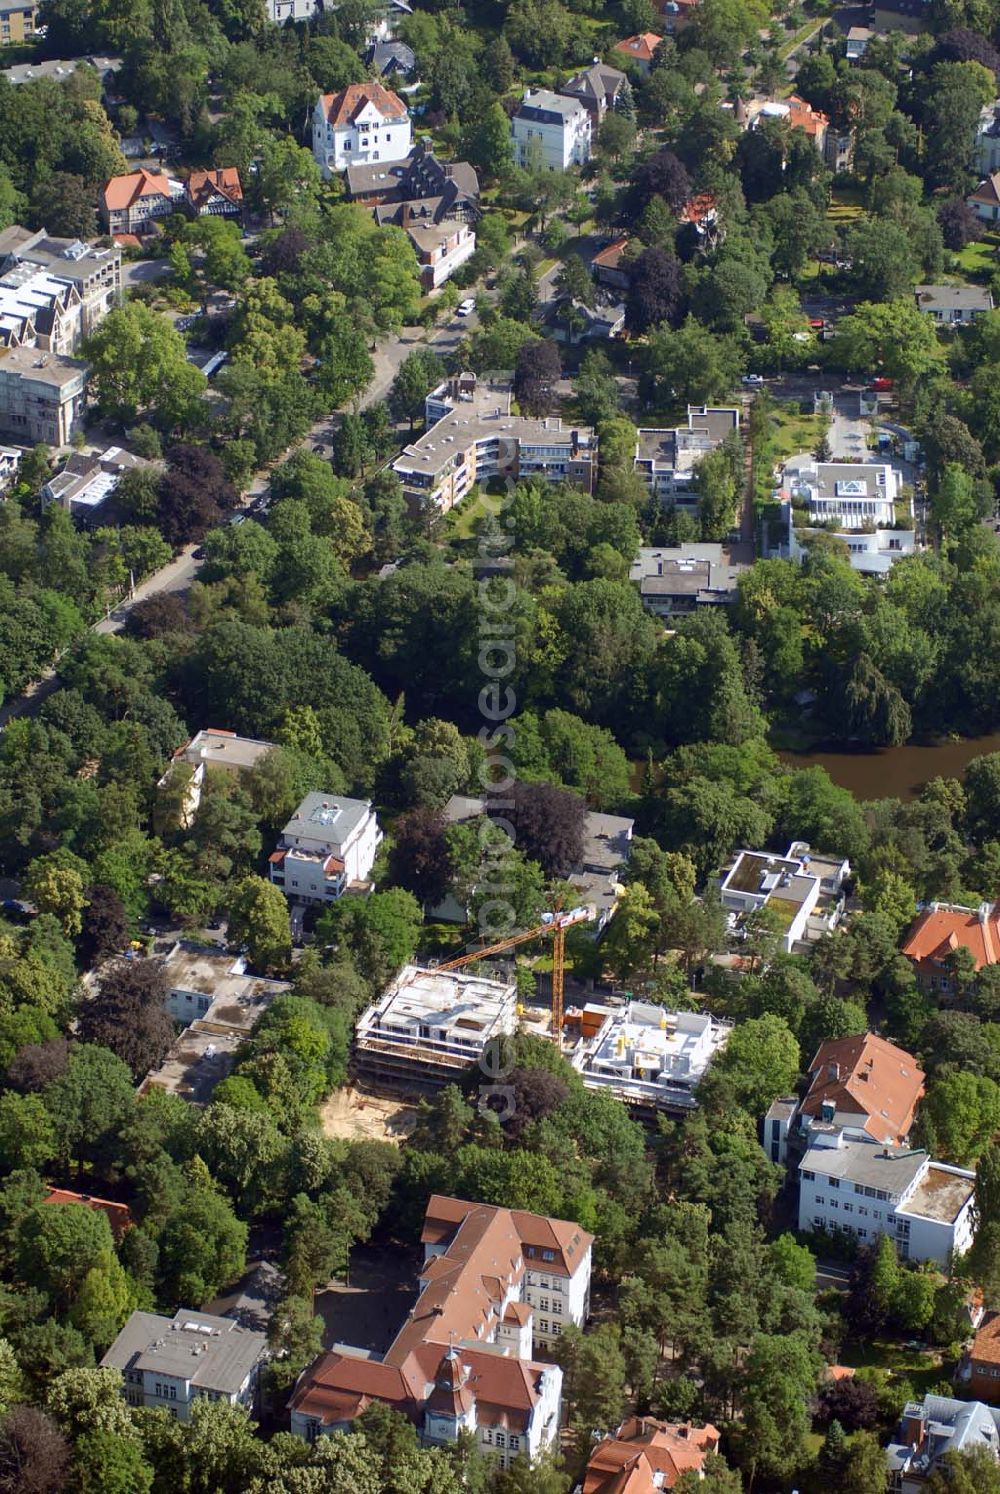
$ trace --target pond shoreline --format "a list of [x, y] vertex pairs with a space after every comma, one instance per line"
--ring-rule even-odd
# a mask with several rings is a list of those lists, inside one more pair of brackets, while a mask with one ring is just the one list
[[816, 745], [803, 750], [776, 747], [775, 751], [783, 763], [797, 769], [820, 766], [826, 769], [832, 780], [862, 801], [882, 798], [913, 799], [930, 779], [937, 777], [961, 779], [971, 762], [983, 755], [1000, 751], [1000, 732], [978, 737], [907, 743], [902, 747], [865, 749], [842, 745], [827, 747]]

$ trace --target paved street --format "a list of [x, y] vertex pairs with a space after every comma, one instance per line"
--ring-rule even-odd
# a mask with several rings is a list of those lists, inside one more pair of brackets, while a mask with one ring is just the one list
[[[373, 356], [375, 375], [361, 402], [363, 409], [385, 399], [401, 365], [416, 347], [428, 346], [445, 358], [454, 353], [462, 340], [479, 324], [474, 313], [466, 318], [454, 317], [444, 326], [428, 334], [421, 328], [404, 328], [378, 348]], [[189, 545], [169, 564], [137, 586], [133, 594], [93, 627], [94, 632], [104, 635], [120, 632], [129, 613], [138, 602], [162, 593], [182, 593], [188, 590], [200, 567], [194, 555], [195, 546]], [[58, 684], [54, 667], [25, 692], [0, 708], [0, 729], [17, 717], [35, 714]], [[341, 415], [335, 411], [316, 423], [275, 465], [300, 446], [310, 448], [321, 443], [328, 447], [334, 436]], [[165, 266], [167, 261], [139, 261], [122, 268], [135, 273], [135, 280], [156, 278], [158, 266]], [[554, 295], [554, 282], [559, 266], [555, 264], [539, 280], [540, 301], [547, 301]], [[252, 483], [245, 496], [245, 506], [269, 490], [269, 474], [261, 473]], [[497, 292], [485, 291], [482, 295], [495, 302]]]

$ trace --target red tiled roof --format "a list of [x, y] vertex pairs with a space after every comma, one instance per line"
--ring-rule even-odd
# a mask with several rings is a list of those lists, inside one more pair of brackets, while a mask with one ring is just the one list
[[638, 34], [622, 40], [616, 44], [614, 50], [641, 61], [649, 62], [664, 39], [658, 34], [650, 32]]
[[223, 167], [210, 170], [195, 170], [191, 172], [186, 185], [188, 197], [194, 206], [198, 207], [207, 202], [215, 195], [220, 195], [235, 204], [243, 202], [243, 192], [238, 169], [234, 167]]
[[828, 116], [821, 112], [815, 110], [801, 97], [793, 94], [789, 96], [785, 102], [789, 105], [790, 111], [788, 118], [789, 125], [793, 128], [801, 128], [807, 133], [813, 135], [817, 134], [828, 126], [829, 122]]
[[696, 225], [717, 209], [716, 199], [712, 194], [705, 192], [691, 197], [681, 210], [679, 217], [682, 223], [691, 223]]
[[368, 82], [361, 84], [353, 84], [335, 94], [323, 95], [320, 102], [328, 123], [335, 128], [350, 124], [365, 105], [371, 103], [384, 118], [402, 119], [407, 116], [406, 106], [396, 94], [379, 83]]
[[268, 859], [270, 864], [275, 865], [281, 865], [287, 856], [287, 850], [282, 849], [274, 851], [270, 854]]
[[974, 1365], [977, 1363], [1000, 1367], [1000, 1313], [994, 1311], [986, 1314], [975, 1336], [970, 1352], [970, 1359]]
[[612, 270], [618, 268], [621, 258], [629, 244], [629, 240], [626, 236], [614, 240], [593, 256], [592, 265]]
[[620, 1427], [616, 1438], [606, 1438], [594, 1449], [583, 1482], [583, 1494], [653, 1494], [662, 1489], [671, 1490], [685, 1471], [701, 1471], [707, 1453], [718, 1450], [720, 1435], [714, 1425], [696, 1429], [690, 1423], [677, 1425], [657, 1422], [649, 1418], [632, 1418]]
[[[555, 1258], [547, 1269], [572, 1275], [583, 1260], [593, 1238], [576, 1224], [434, 1194], [428, 1204], [421, 1242], [444, 1249], [421, 1268], [421, 1293], [382, 1360], [376, 1364], [345, 1354], [324, 1354], [302, 1379], [290, 1405], [303, 1414], [317, 1417], [325, 1424], [353, 1419], [372, 1398], [383, 1400], [415, 1419], [436, 1386], [439, 1402], [474, 1396], [479, 1423], [526, 1429], [539, 1396], [544, 1366], [491, 1349], [503, 1298], [523, 1281], [525, 1242], [536, 1241], [538, 1249], [552, 1250]], [[467, 1378], [456, 1369], [442, 1371], [442, 1352], [455, 1343]], [[507, 1321], [526, 1321], [531, 1310], [527, 1303], [510, 1302], [503, 1315]]]
[[1000, 960], [1000, 923], [996, 904], [991, 904], [987, 913], [980, 917], [978, 910], [945, 906], [929, 907], [920, 914], [911, 928], [901, 952], [916, 963], [941, 964], [952, 950], [961, 947], [967, 949], [973, 957], [977, 971]]
[[104, 1213], [108, 1219], [115, 1241], [120, 1240], [127, 1230], [134, 1225], [128, 1206], [126, 1205], [67, 1190], [52, 1189], [43, 1201], [44, 1204], [81, 1204]]
[[966, 201], [973, 201], [991, 205], [996, 205], [1000, 200], [1000, 172], [994, 172], [989, 175], [978, 184], [974, 192], [969, 195]]
[[101, 195], [105, 208], [109, 211], [125, 210], [143, 196], [171, 196], [166, 175], [151, 173], [143, 167], [132, 173], [111, 178], [105, 185]]
[[830, 1103], [841, 1113], [865, 1115], [864, 1129], [878, 1141], [903, 1141], [909, 1133], [917, 1105], [924, 1091], [925, 1075], [910, 1054], [876, 1034], [869, 1033], [825, 1042], [821, 1045], [809, 1067], [812, 1082], [800, 1109], [805, 1116], [818, 1117], [824, 1103]]

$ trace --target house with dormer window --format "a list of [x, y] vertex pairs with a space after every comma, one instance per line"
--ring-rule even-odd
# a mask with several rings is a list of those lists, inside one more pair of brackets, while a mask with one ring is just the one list
[[325, 180], [353, 165], [403, 160], [410, 155], [412, 144], [410, 117], [405, 104], [396, 94], [379, 83], [352, 84], [338, 93], [322, 95], [314, 107], [312, 141], [313, 154]]

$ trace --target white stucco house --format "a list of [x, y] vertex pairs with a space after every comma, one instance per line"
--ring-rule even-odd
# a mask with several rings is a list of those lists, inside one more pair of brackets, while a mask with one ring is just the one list
[[885, 575], [902, 556], [914, 553], [917, 549], [912, 498], [903, 497], [901, 473], [889, 464], [872, 462], [821, 462], [805, 457], [791, 460], [785, 467], [775, 498], [782, 503], [786, 529], [786, 555], [800, 562], [807, 551], [806, 541], [818, 529], [827, 529], [845, 542], [852, 568], [865, 574]]
[[325, 179], [353, 165], [400, 161], [408, 157], [412, 148], [411, 122], [406, 106], [396, 94], [379, 83], [353, 84], [337, 93], [321, 95], [314, 108], [312, 138], [313, 154]]
[[306, 796], [283, 829], [279, 844], [269, 859], [270, 878], [292, 902], [327, 903], [341, 896], [351, 884], [366, 884], [382, 840], [382, 832], [370, 802], [314, 792]]
[[583, 165], [591, 156], [592, 117], [580, 99], [565, 97], [544, 89], [528, 89], [511, 120], [511, 134], [515, 164], [523, 168], [531, 166], [535, 160], [543, 167], [556, 171], [564, 171], [573, 166]]
[[838, 1230], [854, 1235], [862, 1245], [870, 1245], [886, 1234], [895, 1242], [900, 1257], [918, 1262], [931, 1260], [945, 1265], [950, 1254], [966, 1252], [974, 1242], [974, 1172], [932, 1160], [926, 1151], [884, 1145], [863, 1130], [821, 1124], [810, 1127], [807, 1149], [799, 1166], [799, 1231]]

